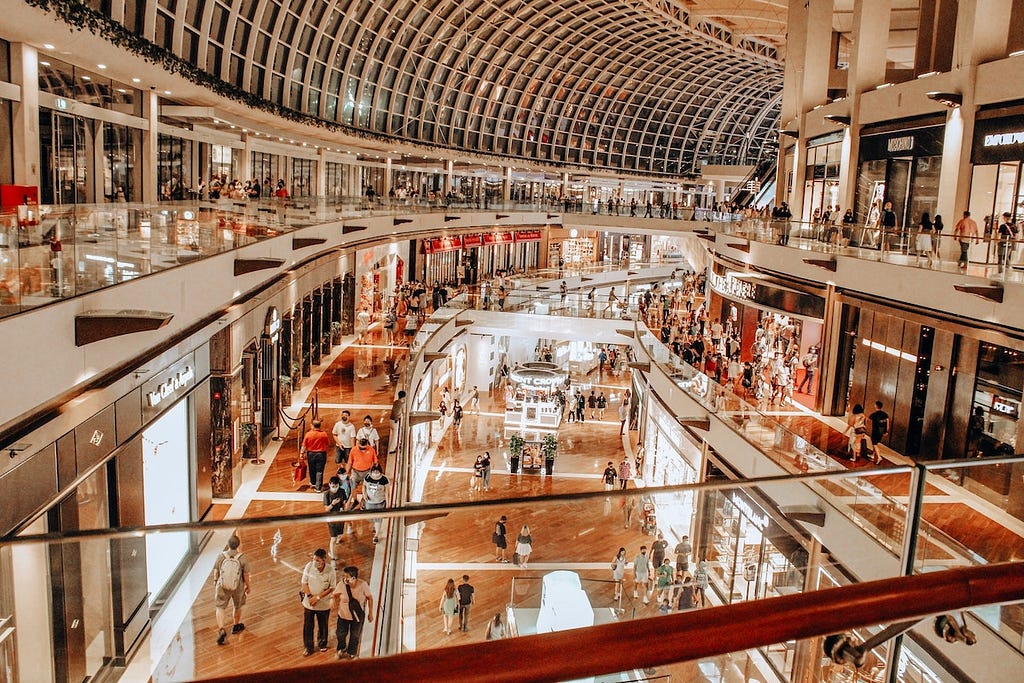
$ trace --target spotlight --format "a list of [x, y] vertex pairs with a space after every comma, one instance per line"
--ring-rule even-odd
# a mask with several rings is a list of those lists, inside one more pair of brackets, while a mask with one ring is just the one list
[[939, 102], [950, 108], [957, 108], [961, 106], [963, 97], [961, 93], [951, 92], [929, 92], [925, 95], [930, 99]]

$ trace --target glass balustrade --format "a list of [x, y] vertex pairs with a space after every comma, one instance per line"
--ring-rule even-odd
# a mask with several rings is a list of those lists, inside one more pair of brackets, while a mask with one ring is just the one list
[[[145, 647], [132, 656], [131, 667], [147, 667], [157, 681], [181, 681], [335, 661], [334, 615], [330, 620], [329, 652], [301, 658], [303, 610], [298, 598], [303, 573], [317, 548], [331, 549], [337, 570], [357, 566], [373, 597], [372, 622], [367, 622], [361, 653], [376, 656], [483, 641], [487, 622], [497, 615], [514, 636], [628, 620], [658, 619], [659, 615], [849, 585], [864, 566], [872, 566], [872, 580], [901, 575], [900, 564], [881, 544], [875, 550], [851, 538], [849, 548], [826, 549], [786, 514], [786, 505], [801, 497], [832, 493], [823, 510], [826, 516], [855, 509], [894, 538], [914, 521], [864, 489], [865, 482], [918, 504], [911, 483], [912, 468], [891, 468], [886, 472], [853, 474], [845, 472], [611, 492], [599, 491], [597, 481], [556, 496], [546, 495], [553, 478], [544, 474], [494, 473], [496, 488], [532, 479], [534, 495], [470, 503], [454, 502], [444, 481], [436, 481], [424, 491], [424, 503], [391, 510], [323, 516], [321, 496], [307, 493], [276, 501], [254, 498], [243, 519], [154, 528], [20, 537], [0, 542], [0, 619], [8, 619], [13, 635], [1, 644], [23, 681], [44, 662], [64, 657], [61, 645], [82, 641], [91, 676], [113, 667], [130, 647], [137, 618], [152, 620]], [[213, 567], [231, 534], [237, 535], [251, 571], [251, 590], [241, 616], [246, 630], [228, 635], [224, 649], [216, 644]], [[459, 611], [446, 621], [444, 595], [450, 578], [457, 587], [465, 574], [476, 591], [465, 632], [459, 632]], [[787, 677], [794, 675], [793, 646], [782, 644], [747, 653], [761, 666]], [[507, 518], [507, 558], [520, 564], [495, 562], [494, 524], [502, 514]], [[978, 611], [978, 618], [1006, 630], [1019, 605]], [[516, 554], [516, 538], [529, 523], [532, 544], [529, 554]], [[104, 502], [79, 496], [74, 503], [83, 515]], [[331, 545], [328, 523], [346, 525], [341, 540]], [[679, 665], [698, 672], [708, 661]], [[382, 542], [373, 544], [375, 519]], [[228, 656], [243, 645], [246, 657]], [[636, 568], [650, 563], [646, 579]], [[30, 531], [47, 532], [44, 521]], [[833, 533], [831, 520], [821, 534]], [[678, 546], [685, 534], [691, 544]]]

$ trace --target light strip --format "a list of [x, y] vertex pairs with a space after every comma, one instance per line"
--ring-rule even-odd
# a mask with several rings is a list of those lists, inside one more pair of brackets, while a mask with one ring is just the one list
[[896, 357], [915, 363], [919, 360], [917, 356], [885, 345], [865, 338], [866, 339], [862, 339], [862, 344]]

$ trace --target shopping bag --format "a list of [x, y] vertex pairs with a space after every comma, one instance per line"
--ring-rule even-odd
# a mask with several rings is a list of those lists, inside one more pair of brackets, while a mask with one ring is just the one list
[[292, 462], [293, 470], [292, 479], [294, 484], [298, 485], [300, 483], [306, 478], [308, 470], [306, 460], [300, 460]]

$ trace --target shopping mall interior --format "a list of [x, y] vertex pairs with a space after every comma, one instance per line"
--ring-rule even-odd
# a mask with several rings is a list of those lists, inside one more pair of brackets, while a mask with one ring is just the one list
[[0, 680], [14, 683], [345, 680], [840, 683], [982, 683], [1022, 680], [1024, 668], [1024, 458], [1016, 454], [1024, 384], [1024, 0], [487, 0], [383, 3], [361, 0], [9, 0], [0, 19], [0, 354], [5, 360], [0, 422]]

